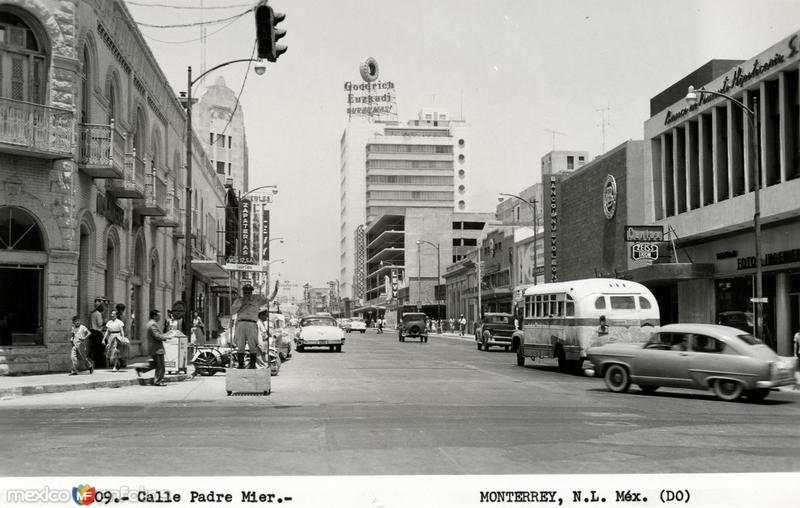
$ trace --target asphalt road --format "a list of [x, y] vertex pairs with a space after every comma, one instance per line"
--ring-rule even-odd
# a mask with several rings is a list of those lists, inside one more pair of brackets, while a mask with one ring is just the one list
[[30, 396], [0, 402], [0, 476], [77, 475], [316, 475], [614, 473], [800, 472], [800, 392], [774, 392], [762, 403], [717, 401], [710, 392], [672, 390], [644, 396], [634, 388], [627, 394], [608, 393], [600, 379], [558, 373], [553, 361], [516, 367], [514, 353], [478, 351], [470, 339], [431, 337], [428, 343], [399, 342], [394, 334], [350, 334], [341, 354], [319, 349], [297, 353], [273, 379], [271, 396], [226, 396], [223, 375], [179, 383], [162, 388], [141, 386]]

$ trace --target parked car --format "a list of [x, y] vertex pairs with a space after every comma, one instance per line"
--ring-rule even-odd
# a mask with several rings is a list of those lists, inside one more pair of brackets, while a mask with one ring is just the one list
[[301, 318], [295, 338], [295, 344], [297, 352], [302, 352], [308, 347], [327, 347], [332, 351], [341, 352], [345, 339], [344, 332], [337, 326], [334, 318], [329, 316], [313, 315]]
[[407, 313], [403, 313], [400, 323], [398, 325], [398, 333], [399, 341], [404, 342], [406, 338], [411, 337], [419, 338], [421, 342], [427, 343], [428, 339], [428, 331], [426, 325], [427, 317], [424, 313], [412, 312]]
[[346, 328], [347, 333], [354, 331], [358, 331], [363, 334], [366, 332], [367, 327], [365, 321], [361, 318], [352, 318]]
[[586, 374], [602, 376], [608, 389], [614, 392], [626, 392], [632, 382], [638, 384], [643, 392], [652, 393], [661, 386], [697, 389], [710, 389], [722, 400], [733, 401], [743, 395], [752, 400], [760, 400], [766, 397], [773, 388], [793, 384], [798, 360], [787, 357], [780, 357], [760, 340], [741, 330], [727, 326], [708, 324], [671, 324], [659, 328], [645, 344], [609, 343], [588, 349], [588, 357], [594, 366], [586, 370]]
[[754, 322], [752, 312], [738, 311], [724, 311], [726, 312], [719, 312], [717, 324], [736, 328], [752, 334], [754, 330], [753, 326]]
[[488, 351], [491, 346], [502, 346], [507, 351], [509, 350], [512, 342], [512, 336], [515, 330], [513, 315], [508, 313], [498, 313], [486, 312], [477, 324], [475, 331], [475, 337], [478, 350]]

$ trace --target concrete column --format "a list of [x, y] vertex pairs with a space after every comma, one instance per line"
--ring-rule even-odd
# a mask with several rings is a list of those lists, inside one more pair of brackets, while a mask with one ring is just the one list
[[778, 105], [780, 114], [778, 135], [779, 137], [780, 153], [778, 154], [780, 163], [780, 182], [786, 182], [789, 163], [789, 148], [791, 144], [787, 139], [788, 135], [788, 122], [790, 111], [788, 93], [788, 82], [785, 71], [779, 74], [779, 90]]
[[677, 285], [678, 293], [678, 321], [684, 323], [716, 323], [716, 303], [713, 279], [693, 279], [689, 280], [678, 281]]
[[790, 305], [789, 286], [789, 275], [785, 273], [778, 273], [775, 275], [776, 283], [775, 308], [776, 326], [776, 341], [778, 354], [784, 356], [793, 356], [793, 330], [791, 330], [791, 324], [790, 317], [792, 310]]
[[660, 149], [659, 152], [659, 157], [660, 171], [659, 171], [661, 182], [661, 209], [662, 211], [661, 218], [667, 217], [667, 213], [669, 208], [667, 205], [667, 199], [669, 195], [667, 188], [667, 184], [666, 171], [667, 171], [666, 136], [665, 134], [661, 134], [659, 138]]

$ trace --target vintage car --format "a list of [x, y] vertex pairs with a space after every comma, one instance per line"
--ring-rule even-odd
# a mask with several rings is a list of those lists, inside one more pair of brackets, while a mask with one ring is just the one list
[[327, 347], [332, 351], [341, 352], [345, 339], [344, 332], [337, 326], [334, 318], [330, 316], [312, 315], [301, 318], [295, 338], [295, 344], [297, 352], [302, 352], [309, 347]]
[[402, 313], [402, 317], [398, 326], [398, 335], [399, 341], [404, 342], [406, 338], [411, 337], [419, 338], [421, 342], [427, 343], [428, 339], [428, 331], [426, 327], [427, 316], [423, 313], [415, 312]]
[[345, 329], [349, 333], [353, 331], [357, 331], [361, 333], [365, 333], [367, 327], [365, 321], [361, 318], [355, 317], [351, 318]]
[[608, 343], [604, 345], [589, 348], [588, 357], [593, 366], [585, 371], [587, 375], [602, 375], [608, 390], [615, 392], [626, 392], [632, 382], [638, 385], [644, 393], [651, 393], [660, 387], [711, 389], [721, 400], [732, 401], [743, 395], [752, 400], [763, 400], [773, 388], [793, 384], [797, 361], [793, 358], [781, 357], [755, 337], [739, 329], [713, 324], [675, 324], [664, 325], [652, 334], [650, 340], [643, 344]]
[[515, 330], [513, 315], [508, 313], [498, 313], [486, 312], [478, 323], [475, 330], [475, 337], [478, 350], [488, 351], [491, 346], [502, 346], [507, 351], [509, 350], [512, 342], [512, 336]]

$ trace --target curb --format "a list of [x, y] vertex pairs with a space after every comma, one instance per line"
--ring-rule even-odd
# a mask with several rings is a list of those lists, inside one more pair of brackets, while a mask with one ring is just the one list
[[[90, 390], [100, 388], [114, 388], [138, 385], [145, 386], [153, 384], [153, 377], [143, 378], [137, 378], [108, 380], [82, 383], [69, 383], [59, 384], [57, 383], [22, 386], [7, 388], [0, 388], [0, 399], [13, 398], [23, 396], [58, 393], [83, 390]], [[167, 375], [163, 378], [165, 383], [179, 382], [193, 379], [193, 374], [178, 374], [176, 375]]]

